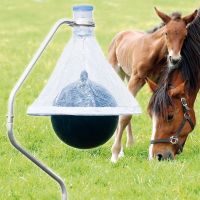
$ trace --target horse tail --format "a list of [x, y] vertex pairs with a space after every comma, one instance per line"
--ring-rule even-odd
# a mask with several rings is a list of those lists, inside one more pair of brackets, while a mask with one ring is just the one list
[[108, 55], [108, 59], [109, 63], [113, 66], [114, 69], [116, 67], [118, 63], [116, 53], [116, 40], [118, 37], [118, 35], [116, 35], [112, 40], [110, 46], [109, 44]]

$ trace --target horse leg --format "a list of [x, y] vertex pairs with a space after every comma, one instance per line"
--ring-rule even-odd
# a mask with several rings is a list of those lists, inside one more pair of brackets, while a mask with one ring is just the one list
[[122, 139], [123, 132], [126, 127], [130, 121], [131, 117], [132, 116], [120, 116], [119, 121], [119, 122], [117, 130], [115, 137], [115, 140], [111, 150], [112, 152], [111, 162], [112, 162], [116, 163], [119, 157], [123, 155], [123, 150], [121, 141]]
[[126, 128], [127, 134], [127, 138], [126, 147], [132, 147], [134, 143], [135, 140], [133, 135], [132, 132], [131, 121], [130, 121], [127, 126]]
[[[126, 116], [120, 116], [120, 117], [116, 133], [115, 134], [115, 140], [111, 150], [112, 152], [111, 162], [112, 162], [116, 163], [118, 159], [122, 154], [123, 156], [122, 141], [121, 143], [123, 132], [127, 125], [128, 125], [128, 137], [127, 144], [133, 144], [133, 137], [131, 127], [131, 120], [132, 116], [130, 115]], [[145, 83], [145, 80], [139, 78], [131, 77], [128, 84], [128, 88], [131, 93], [135, 96], [140, 89]]]
[[[145, 83], [146, 82], [142, 79], [138, 78], [134, 78], [130, 77], [132, 78], [130, 79], [128, 84], [129, 92], [130, 90], [134, 97], [135, 96], [137, 95], [137, 93]], [[126, 147], [132, 147], [134, 143], [134, 137], [132, 133], [131, 120], [128, 125], [126, 130], [127, 132], [127, 138]]]
[[143, 78], [141, 78], [137, 76], [131, 76], [129, 81], [128, 84], [128, 88], [129, 90], [133, 95], [135, 98], [138, 92], [145, 83], [145, 79]]

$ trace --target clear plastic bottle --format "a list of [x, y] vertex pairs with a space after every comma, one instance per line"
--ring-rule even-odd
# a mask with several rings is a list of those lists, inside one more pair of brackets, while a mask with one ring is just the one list
[[[84, 5], [80, 6], [74, 6], [73, 9], [73, 21], [77, 23], [78, 24], [90, 24], [94, 22], [93, 19], [93, 15], [92, 10], [93, 12], [93, 6], [87, 5]], [[76, 26], [72, 28], [74, 29], [73, 30], [74, 36], [93, 36], [94, 34], [94, 27], [88, 26]]]
[[[113, 102], [114, 102], [113, 106], [117, 106], [116, 105], [114, 98], [113, 98], [111, 103], [110, 100], [113, 96], [104, 88], [90, 80], [89, 78], [91, 71], [89, 74], [89, 69], [87, 61], [86, 50], [87, 40], [94, 40], [94, 27], [80, 26], [73, 27], [73, 34], [72, 38], [73, 42], [74, 52], [76, 52], [79, 57], [80, 61], [80, 66], [84, 69], [76, 73], [80, 74], [79, 79], [66, 86], [56, 98], [54, 102], [54, 106], [69, 107], [81, 107], [92, 107], [109, 106]], [[112, 136], [115, 129], [117, 125], [118, 120], [118, 116], [76, 116], [70, 115], [61, 116], [55, 115], [51, 117], [52, 125], [59, 138], [69, 145], [78, 148], [92, 148], [100, 145], [104, 143]], [[93, 22], [92, 14], [93, 6], [75, 6], [73, 9], [73, 20], [78, 24], [88, 24]], [[72, 63], [74, 61], [72, 55]], [[104, 103], [106, 100], [106, 104]]]

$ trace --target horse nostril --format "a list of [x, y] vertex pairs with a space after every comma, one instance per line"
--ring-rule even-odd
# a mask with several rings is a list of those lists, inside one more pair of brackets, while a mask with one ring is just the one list
[[179, 59], [171, 59], [172, 64], [174, 64], [174, 65], [178, 63], [179, 61]]
[[169, 61], [172, 62], [172, 56], [169, 56]]
[[163, 155], [160, 153], [159, 152], [156, 156], [156, 157], [158, 160], [159, 161], [163, 160]]
[[169, 160], [173, 160], [174, 158], [173, 154], [171, 152], [167, 151], [167, 152], [162, 153], [158, 153], [157, 152], [156, 157], [158, 161]]

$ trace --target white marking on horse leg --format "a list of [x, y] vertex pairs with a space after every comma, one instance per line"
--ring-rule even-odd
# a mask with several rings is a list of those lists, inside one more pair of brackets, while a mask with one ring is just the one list
[[111, 162], [116, 163], [118, 159], [118, 156], [120, 151], [119, 147], [116, 136], [115, 139], [115, 141], [113, 145], [111, 150], [112, 152]]
[[124, 126], [124, 124], [122, 120], [121, 122], [119, 122], [116, 134], [115, 135], [115, 140], [111, 150], [112, 152], [111, 162], [116, 163], [119, 157], [120, 152], [122, 147], [121, 140], [122, 142], [122, 136], [125, 124]]
[[[151, 140], [154, 140], [155, 139], [156, 127], [156, 117], [154, 114], [152, 117], [152, 125], [153, 123], [152, 128], [152, 133]], [[153, 158], [153, 144], [150, 144], [149, 151], [149, 160], [152, 160]]]
[[118, 157], [116, 154], [112, 154], [111, 161], [113, 163], [117, 163]]
[[127, 134], [127, 138], [126, 147], [132, 147], [134, 143], [134, 137], [132, 133], [131, 123], [130, 121], [128, 125], [127, 126], [127, 130], [126, 128]]
[[119, 158], [125, 157], [124, 156], [123, 145], [122, 147], [121, 145], [121, 149], [119, 154]]
[[118, 130], [115, 135], [115, 140], [111, 150], [112, 152], [111, 162], [116, 163], [119, 157], [119, 156], [121, 149], [121, 140], [119, 136], [120, 132]]
[[122, 139], [122, 135], [125, 128], [128, 124], [130, 122], [131, 116], [120, 116], [119, 122], [118, 125], [118, 129], [115, 139], [114, 143], [112, 147], [112, 154], [111, 161], [113, 162], [117, 162], [117, 160], [119, 156], [121, 149], [122, 144], [121, 144]]

